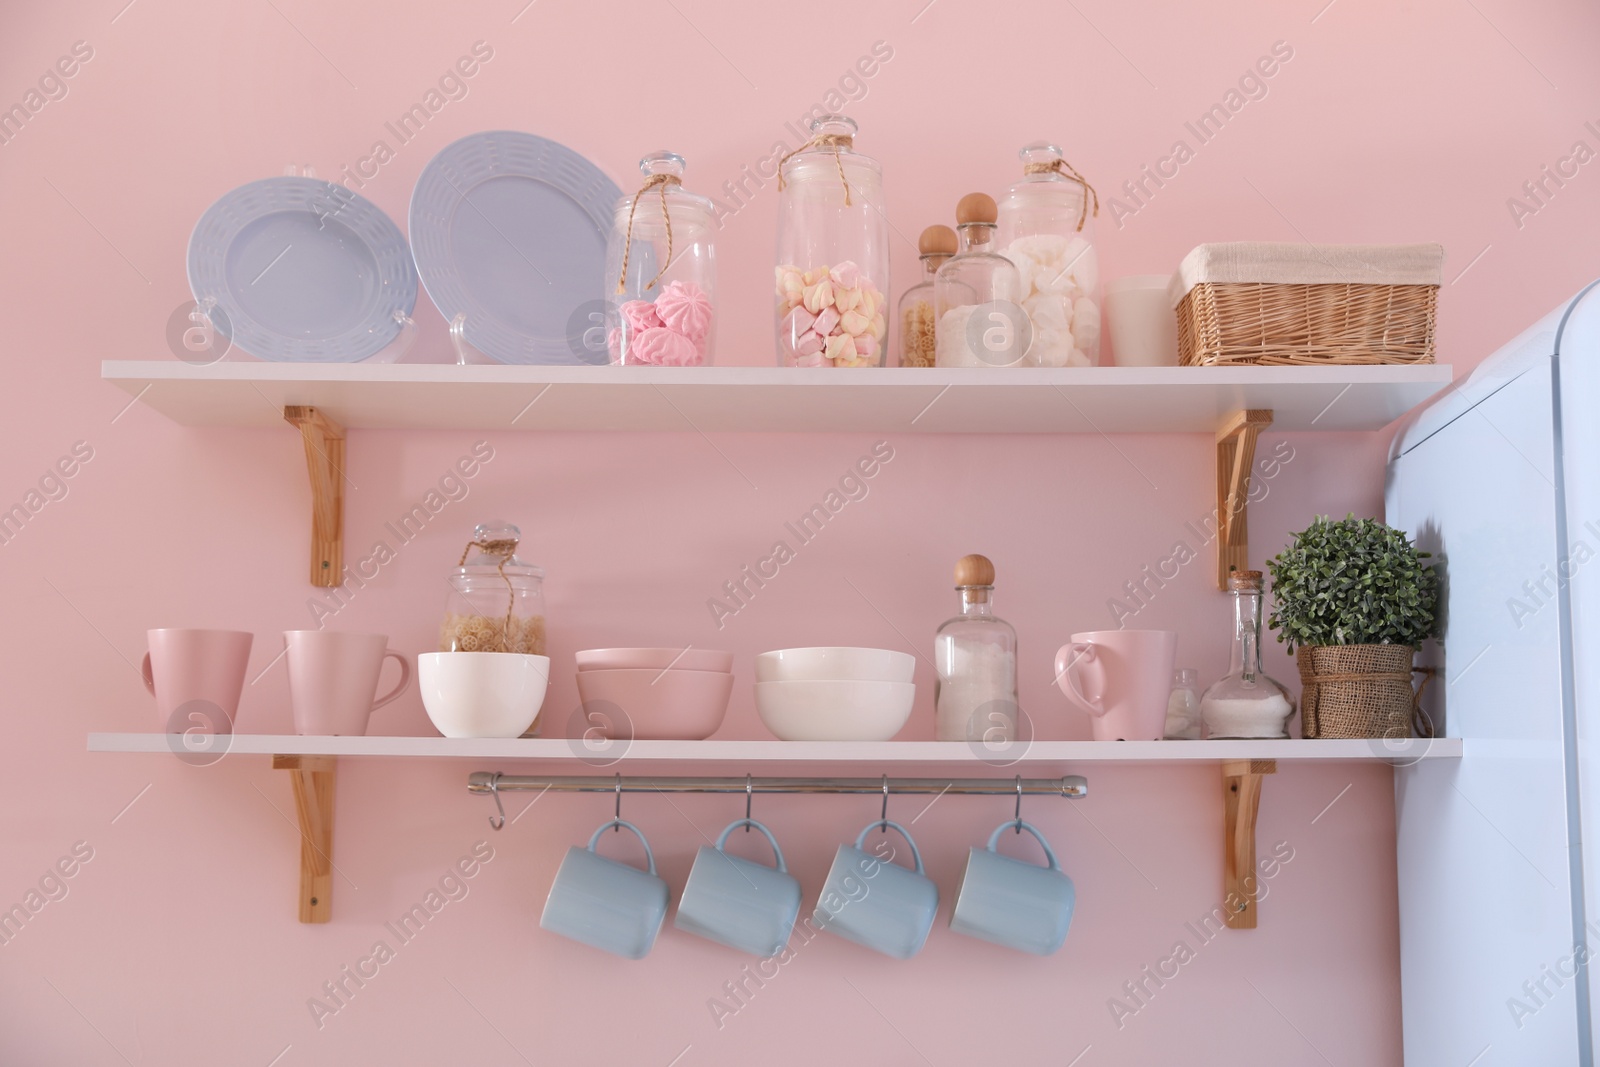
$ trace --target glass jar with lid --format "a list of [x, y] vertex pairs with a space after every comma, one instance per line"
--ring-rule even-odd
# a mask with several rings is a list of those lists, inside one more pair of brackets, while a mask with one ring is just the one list
[[1228, 577], [1228, 589], [1234, 600], [1234, 636], [1229, 673], [1206, 689], [1200, 700], [1200, 710], [1209, 738], [1287, 738], [1287, 724], [1294, 711], [1293, 700], [1287, 688], [1266, 674], [1261, 666], [1262, 593], [1262, 574], [1258, 571], [1234, 571]]
[[961, 199], [956, 209], [961, 250], [938, 268], [935, 278], [936, 362], [939, 367], [1003, 367], [1021, 365], [1031, 345], [1031, 321], [1020, 303], [1021, 283], [1019, 269], [995, 248], [996, 202], [984, 193], [971, 193]]
[[823, 115], [811, 122], [811, 139], [780, 162], [775, 281], [776, 358], [780, 366], [827, 367], [882, 366], [885, 361], [890, 229], [884, 209], [881, 164], [853, 148], [858, 125], [843, 115]]
[[641, 158], [640, 169], [645, 179], [639, 190], [617, 202], [607, 249], [607, 346], [612, 363], [669, 366], [696, 366], [712, 364], [715, 326], [715, 217], [711, 200], [683, 190], [684, 157], [660, 150]]
[[959, 560], [955, 569], [956, 589], [961, 595], [960, 613], [939, 626], [935, 640], [935, 685], [936, 739], [943, 741], [966, 741], [987, 747], [1016, 740], [1020, 713], [1016, 686], [1017, 642], [1015, 628], [995, 615], [991, 606], [996, 573], [992, 562], [982, 555], [968, 555]]
[[1086, 366], [1098, 363], [1101, 326], [1098, 263], [1094, 242], [1094, 219], [1098, 213], [1098, 198], [1092, 186], [1064, 158], [1060, 146], [1040, 140], [1020, 149], [1024, 175], [1000, 200], [996, 240], [1000, 251], [1014, 262], [1022, 277], [1022, 303], [1033, 323], [1034, 342], [1026, 363], [1035, 366]]
[[899, 367], [933, 367], [936, 362], [936, 310], [935, 279], [937, 271], [958, 249], [957, 234], [947, 226], [934, 225], [926, 228], [919, 237], [919, 253], [923, 271], [922, 280], [904, 293], [899, 302]]
[[546, 655], [545, 607], [542, 586], [544, 570], [520, 559], [515, 555], [520, 538], [520, 528], [500, 519], [477, 525], [456, 567], [447, 574], [450, 591], [440, 629], [439, 652], [485, 652]]

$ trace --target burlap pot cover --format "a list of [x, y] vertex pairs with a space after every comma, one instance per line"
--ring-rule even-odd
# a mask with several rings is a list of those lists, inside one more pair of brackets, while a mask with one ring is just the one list
[[1417, 695], [1412, 686], [1414, 647], [1401, 645], [1351, 645], [1343, 646], [1301, 646], [1297, 651], [1297, 663], [1303, 686], [1302, 701], [1302, 733], [1305, 738], [1371, 738], [1412, 736]]

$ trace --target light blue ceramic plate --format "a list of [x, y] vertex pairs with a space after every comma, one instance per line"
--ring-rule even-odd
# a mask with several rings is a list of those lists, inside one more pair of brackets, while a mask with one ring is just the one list
[[265, 360], [335, 363], [356, 362], [372, 356], [393, 341], [402, 327], [396, 312], [409, 316], [417, 299], [417, 277], [406, 240], [392, 220], [374, 204], [343, 186], [315, 179], [284, 176], [252, 182], [228, 192], [203, 213], [190, 238], [187, 261], [189, 281], [197, 302], [212, 298], [227, 318], [234, 345]]
[[466, 342], [493, 359], [512, 364], [575, 364], [592, 362], [570, 338], [589, 324], [584, 309], [598, 310], [603, 300], [606, 242], [620, 189], [588, 160], [554, 141], [521, 132], [489, 131], [462, 138], [444, 148], [423, 170], [412, 193], [409, 214], [409, 233], [421, 282], [447, 322], [464, 313]]

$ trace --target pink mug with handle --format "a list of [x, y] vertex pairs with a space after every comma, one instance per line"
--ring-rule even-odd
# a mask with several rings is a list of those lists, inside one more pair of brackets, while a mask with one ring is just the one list
[[1157, 630], [1122, 630], [1078, 633], [1056, 653], [1056, 682], [1070, 701], [1090, 714], [1095, 740], [1158, 740], [1163, 737], [1177, 647], [1177, 633]]
[[[195, 717], [204, 718], [213, 733], [228, 733], [237, 712], [253, 639], [250, 632], [191, 628], [166, 628], [147, 631], [148, 651], [144, 657], [141, 670], [146, 689], [155, 697], [162, 730], [181, 733], [197, 725]], [[214, 721], [221, 714], [227, 722]]]
[[[371, 712], [397, 699], [411, 682], [410, 661], [400, 653], [387, 648], [387, 635], [328, 631], [286, 631], [285, 636], [292, 707], [296, 732], [303, 735], [330, 736], [364, 736]], [[391, 691], [374, 699], [385, 658], [394, 658], [400, 665], [400, 679]]]

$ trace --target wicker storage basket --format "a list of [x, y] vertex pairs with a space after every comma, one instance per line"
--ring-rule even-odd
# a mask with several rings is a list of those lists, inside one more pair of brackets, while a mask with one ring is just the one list
[[[1411, 738], [1421, 691], [1412, 689], [1414, 647], [1402, 645], [1349, 645], [1345, 646], [1301, 646], [1297, 651], [1297, 663], [1302, 682], [1302, 735], [1307, 738]], [[1425, 727], [1416, 732], [1425, 735], [1429, 732]]]
[[1373, 246], [1327, 246], [1251, 243], [1199, 245], [1184, 259], [1168, 290], [1176, 314], [1181, 365], [1264, 364], [1268, 365], [1433, 363], [1437, 295], [1442, 276], [1443, 250], [1439, 245]]

